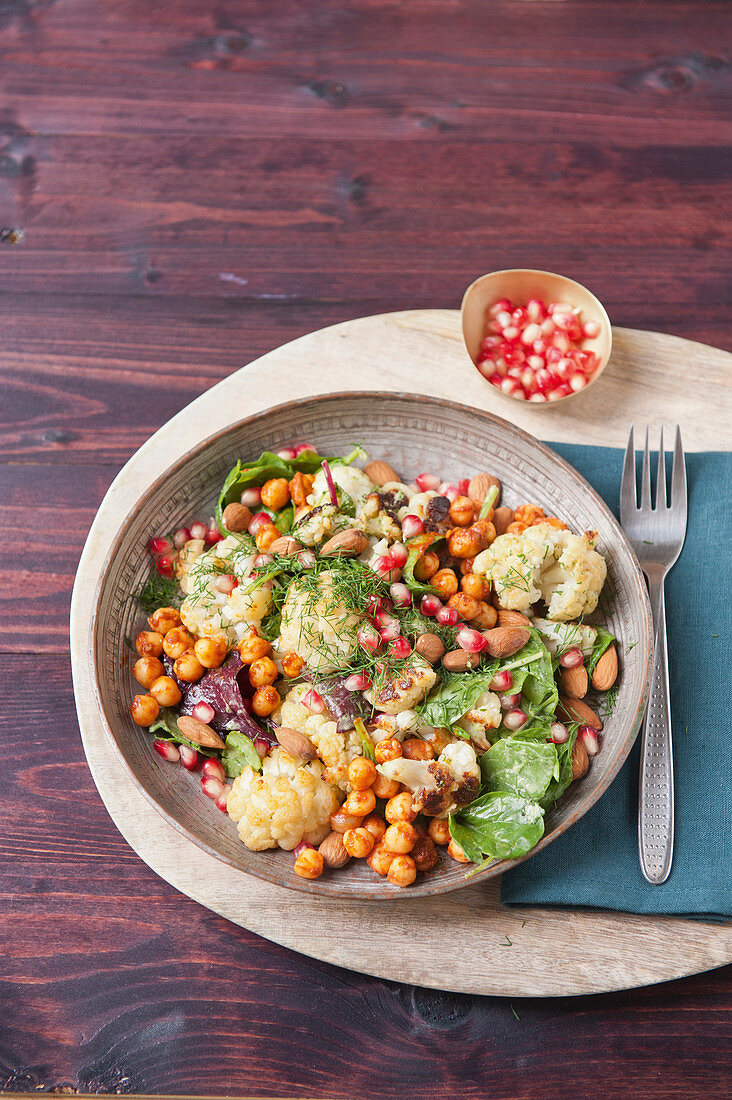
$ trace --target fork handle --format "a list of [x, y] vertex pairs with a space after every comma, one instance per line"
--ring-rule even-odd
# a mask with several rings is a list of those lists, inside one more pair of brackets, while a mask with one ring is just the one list
[[638, 840], [641, 869], [645, 878], [653, 885], [660, 885], [668, 878], [672, 864], [674, 832], [674, 790], [669, 681], [664, 586], [663, 576], [648, 580], [655, 625], [655, 637], [653, 666], [648, 706], [642, 730], [639, 794]]

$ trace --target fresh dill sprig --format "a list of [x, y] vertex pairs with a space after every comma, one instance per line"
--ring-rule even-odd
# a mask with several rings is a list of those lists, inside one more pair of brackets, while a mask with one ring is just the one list
[[177, 580], [161, 576], [158, 572], [154, 570], [148, 578], [144, 585], [134, 594], [136, 599], [146, 614], [151, 614], [160, 607], [168, 606], [179, 608], [182, 601], [182, 595]]

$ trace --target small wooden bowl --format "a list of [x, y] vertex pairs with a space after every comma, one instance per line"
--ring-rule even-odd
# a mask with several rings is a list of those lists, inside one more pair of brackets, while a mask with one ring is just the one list
[[612, 328], [607, 314], [599, 299], [580, 283], [555, 273], [531, 269], [507, 269], [486, 274], [476, 279], [466, 290], [461, 305], [462, 330], [467, 351], [476, 369], [482, 341], [486, 334], [487, 310], [503, 297], [518, 305], [524, 305], [534, 297], [547, 302], [563, 302], [581, 310], [582, 321], [596, 320], [600, 325], [599, 336], [583, 341], [583, 347], [599, 356], [599, 365], [584, 389], [553, 401], [532, 403], [505, 393], [489, 383], [491, 390], [502, 398], [513, 401], [521, 400], [524, 405], [537, 409], [547, 409], [556, 407], [587, 392], [598, 380], [609, 360], [612, 347]]

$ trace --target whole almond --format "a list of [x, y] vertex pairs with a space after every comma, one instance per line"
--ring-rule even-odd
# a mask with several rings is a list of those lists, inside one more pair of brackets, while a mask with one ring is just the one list
[[488, 643], [484, 650], [491, 656], [500, 659], [513, 655], [521, 649], [529, 640], [531, 636], [528, 629], [518, 626], [500, 626], [490, 630], [483, 631], [483, 636]]
[[572, 668], [562, 668], [560, 674], [560, 687], [562, 694], [576, 700], [584, 698], [588, 690], [588, 676], [584, 665], [580, 665]]
[[470, 499], [478, 503], [483, 503], [491, 489], [497, 487], [498, 491], [494, 505], [500, 499], [501, 487], [499, 480], [492, 475], [485, 473], [480, 473], [470, 480], [468, 488], [468, 495]]
[[560, 698], [559, 713], [567, 720], [590, 726], [597, 731], [601, 731], [603, 727], [602, 721], [593, 709], [583, 701], [579, 699], [574, 699], [562, 694]]
[[589, 757], [583, 745], [579, 740], [575, 740], [571, 753], [572, 775], [573, 781], [581, 778], [585, 776], [589, 769]]
[[350, 857], [343, 842], [343, 838], [341, 833], [333, 831], [323, 840], [318, 849], [326, 866], [333, 869], [337, 869], [342, 867], [349, 861]]
[[282, 556], [292, 556], [303, 550], [303, 545], [291, 536], [286, 535], [278, 538], [268, 547], [268, 553], [275, 554]]
[[443, 656], [442, 661], [443, 667], [452, 672], [459, 672], [476, 668], [479, 663], [480, 657], [478, 653], [470, 653], [462, 649], [458, 649], [447, 653]]
[[229, 531], [234, 533], [247, 530], [252, 519], [252, 512], [248, 507], [239, 503], [231, 503], [225, 509], [222, 516], [223, 525]]
[[349, 529], [338, 533], [326, 542], [320, 550], [320, 557], [326, 557], [338, 555], [347, 556], [358, 556], [368, 547], [369, 541], [362, 531], [355, 529]]
[[511, 508], [504, 506], [495, 509], [492, 521], [496, 530], [497, 536], [506, 533], [506, 529], [513, 520], [514, 516], [514, 512]]
[[617, 677], [618, 671], [618, 663], [615, 645], [613, 644], [602, 654], [597, 663], [592, 675], [592, 684], [595, 689], [599, 691], [607, 691], [614, 683]]
[[305, 761], [311, 761], [317, 758], [317, 752], [314, 745], [306, 735], [297, 730], [287, 727], [277, 727], [274, 731], [280, 745], [295, 758]]
[[436, 664], [445, 654], [446, 648], [439, 636], [431, 633], [425, 633], [420, 636], [415, 645], [415, 650], [431, 664]]
[[400, 479], [392, 467], [388, 463], [378, 460], [369, 463], [364, 467], [364, 471], [369, 478], [375, 485], [380, 486], [393, 482], [399, 482]]
[[498, 608], [498, 626], [520, 626], [526, 628], [531, 626], [531, 620], [518, 611]]
[[176, 720], [181, 733], [191, 742], [207, 747], [222, 750], [226, 747], [221, 737], [207, 724], [191, 716], [182, 715]]

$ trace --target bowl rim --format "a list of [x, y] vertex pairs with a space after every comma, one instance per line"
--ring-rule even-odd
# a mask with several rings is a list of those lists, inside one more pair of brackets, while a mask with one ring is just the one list
[[543, 442], [494, 413], [444, 398], [400, 391], [350, 390], [319, 394], [310, 398], [279, 403], [236, 421], [206, 437], [183, 454], [146, 487], [120, 521], [103, 561], [93, 595], [87, 656], [95, 700], [105, 733], [115, 753], [135, 787], [164, 819], [188, 840], [225, 865], [281, 887], [317, 896], [379, 902], [385, 895], [382, 891], [348, 889], [328, 880], [309, 881], [292, 874], [286, 881], [263, 861], [260, 867], [242, 867], [241, 863], [219, 851], [194, 833], [159, 803], [131, 766], [117, 741], [103, 704], [99, 669], [96, 661], [100, 598], [129, 521], [138, 511], [141, 500], [165, 484], [169, 477], [219, 439], [274, 414], [307, 406], [322, 406], [347, 399], [371, 402], [376, 394], [383, 399], [393, 398], [426, 403], [435, 408], [466, 410], [484, 420], [494, 422], [518, 441], [539, 449], [548, 459], [559, 466], [574, 485], [592, 497], [628, 553], [644, 594], [643, 607], [645, 627], [642, 639], [634, 649], [635, 661], [644, 656], [646, 665], [641, 698], [629, 728], [620, 744], [613, 764], [599, 786], [588, 793], [569, 818], [544, 835], [532, 850], [520, 859], [492, 861], [478, 870], [474, 867], [459, 879], [443, 882], [430, 876], [408, 890], [389, 891], [388, 897], [417, 898], [452, 892], [490, 879], [529, 859], [566, 832], [601, 798], [623, 766], [637, 737], [649, 694], [652, 651], [652, 620], [650, 602], [641, 568], [631, 544], [605, 501], [575, 468]]

